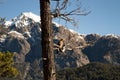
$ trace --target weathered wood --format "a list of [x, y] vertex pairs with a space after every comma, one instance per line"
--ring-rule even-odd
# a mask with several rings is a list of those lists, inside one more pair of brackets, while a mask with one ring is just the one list
[[52, 19], [50, 13], [50, 0], [40, 0], [40, 7], [41, 21], [42, 36], [42, 44], [41, 42], [42, 46], [42, 54], [43, 64], [43, 68], [44, 80], [56, 80], [55, 73], [55, 68], [54, 59], [53, 48], [53, 44], [52, 29], [52, 25], [51, 27], [52, 23]]

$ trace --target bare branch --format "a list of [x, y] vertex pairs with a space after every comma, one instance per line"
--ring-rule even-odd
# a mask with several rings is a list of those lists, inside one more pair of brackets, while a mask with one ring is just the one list
[[69, 13], [65, 15], [80, 15], [85, 16], [89, 14], [90, 13], [92, 12], [90, 11], [88, 12], [83, 13], [85, 12], [81, 13], [83, 12], [80, 13]]
[[59, 9], [61, 10], [65, 9], [67, 6], [68, 0], [64, 0], [62, 3], [62, 7]]
[[66, 21], [72, 22], [71, 21], [73, 20], [71, 19], [67, 16], [61, 16], [60, 18]]
[[[74, 16], [78, 15], [85, 16], [89, 14], [90, 13], [92, 12], [90, 11], [89, 11], [84, 10], [86, 9], [82, 10], [80, 5], [81, 4], [77, 5], [77, 1], [79, 1], [81, 0], [76, 0], [76, 4], [75, 5], [74, 3], [75, 7], [73, 10], [69, 10], [68, 8], [69, 6], [68, 5], [70, 2], [70, 0], [66, 0], [60, 1], [62, 0], [56, 0], [57, 2], [56, 6], [53, 12], [51, 12], [51, 14], [53, 17], [54, 18], [60, 18], [71, 23], [76, 24], [74, 19], [73, 19], [69, 16]], [[68, 12], [65, 12], [66, 9]], [[80, 2], [80, 3], [81, 3], [82, 2]]]

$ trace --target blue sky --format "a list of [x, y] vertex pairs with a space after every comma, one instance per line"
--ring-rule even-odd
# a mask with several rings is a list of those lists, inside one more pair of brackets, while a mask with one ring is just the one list
[[[79, 28], [72, 27], [68, 27], [71, 28], [80, 33], [84, 34], [97, 33], [102, 35], [109, 34], [115, 34], [120, 36], [120, 0], [82, 0], [82, 3], [83, 7], [92, 11], [89, 15], [85, 16], [83, 16], [79, 17]], [[0, 4], [0, 17], [6, 17], [7, 20], [9, 20], [17, 16], [22, 12], [32, 12], [38, 15], [39, 15], [39, 0], [1, 0], [0, 3], [2, 2], [2, 4]], [[67, 24], [67, 26], [71, 26], [73, 25]]]

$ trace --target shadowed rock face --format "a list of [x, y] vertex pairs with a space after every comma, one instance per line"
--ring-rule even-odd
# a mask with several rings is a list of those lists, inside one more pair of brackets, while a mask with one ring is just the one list
[[105, 63], [120, 64], [120, 38], [119, 37], [111, 36], [103, 36], [99, 38], [94, 44], [94, 45], [86, 47], [83, 51], [89, 58], [90, 61], [92, 62], [96, 62], [96, 61]]
[[[35, 22], [33, 24], [33, 22], [27, 26], [22, 27], [24, 26], [21, 25], [23, 23], [17, 23], [17, 25], [14, 25], [13, 24], [9, 27], [7, 27], [11, 29], [10, 30], [6, 36], [7, 36], [5, 42], [4, 41], [5, 49], [2, 50], [6, 51], [15, 52], [15, 61], [18, 62], [30, 62], [32, 64], [37, 58], [37, 60], [41, 60], [41, 33], [40, 24]], [[64, 54], [62, 53], [58, 53], [55, 49], [54, 54], [55, 52], [55, 58], [56, 64], [59, 68], [72, 67], [79, 67], [85, 65], [89, 63], [89, 61], [88, 57], [84, 54], [83, 53], [79, 47], [82, 46], [86, 45], [86, 41], [84, 40], [84, 36], [79, 35], [77, 32], [74, 32], [68, 29], [66, 29], [62, 26], [59, 26], [59, 27], [54, 24], [53, 25], [53, 38], [54, 44], [58, 44], [56, 43], [60, 40], [59, 39], [63, 38], [65, 42], [66, 46], [66, 50]], [[19, 25], [20, 25], [22, 26], [16, 26]]]
[[24, 39], [16, 38], [8, 38], [8, 40], [6, 40], [5, 44], [6, 42], [6, 49], [11, 52], [16, 52], [20, 54], [20, 53], [26, 55], [30, 50], [30, 46], [28, 42]]
[[4, 51], [8, 51], [11, 52], [16, 53], [15, 56], [15, 61], [20, 62], [24, 62], [25, 58], [25, 56], [28, 52], [29, 54], [30, 48], [30, 44], [28, 43], [26, 39], [24, 39], [24, 37], [19, 35], [16, 33], [12, 34], [8, 34], [8, 35], [4, 43], [5, 43], [5, 47]]
[[88, 57], [84, 54], [83, 53], [79, 47], [82, 46], [86, 45], [86, 43], [83, 36], [79, 35], [78, 33], [72, 32], [68, 29], [66, 29], [62, 26], [61, 26], [57, 28], [58, 32], [56, 32], [54, 36], [55, 36], [54, 39], [55, 42], [53, 42], [57, 44], [57, 40], [61, 39], [61, 37], [64, 41], [66, 45], [66, 49], [65, 53], [62, 53], [55, 51], [55, 59], [57, 67], [61, 68], [70, 67], [79, 67], [85, 65], [89, 63], [89, 61]]

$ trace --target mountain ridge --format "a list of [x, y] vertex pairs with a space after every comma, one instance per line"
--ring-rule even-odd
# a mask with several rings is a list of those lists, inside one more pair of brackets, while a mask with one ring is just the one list
[[[53, 27], [53, 32], [54, 30], [53, 37], [54, 35], [53, 39], [55, 40], [53, 40], [56, 45], [58, 41], [61, 37], [62, 38], [64, 39], [66, 44], [67, 44], [67, 48], [70, 50], [74, 50], [73, 51], [77, 49], [77, 47], [80, 51], [79, 52], [83, 51], [82, 54], [85, 50], [85, 56], [86, 54], [86, 48], [89, 47], [96, 45], [97, 41], [100, 41], [98, 40], [102, 38], [105, 39], [111, 39], [115, 38], [116, 39], [120, 39], [120, 37], [117, 35], [113, 34], [109, 34], [101, 36], [102, 35], [96, 34], [90, 34], [84, 35], [76, 32], [76, 31], [66, 28], [65, 29], [62, 25], [55, 22], [52, 23]], [[36, 45], [36, 41], [41, 41], [40, 35], [41, 37], [40, 21], [40, 17], [37, 15], [31, 12], [22, 12], [20, 15], [12, 19], [11, 20], [11, 21], [6, 21], [5, 26], [9, 26], [9, 30], [8, 35], [12, 34], [15, 38], [15, 36], [17, 37], [21, 37], [25, 39], [31, 46], [32, 47]], [[5, 36], [4, 39], [0, 39], [4, 41], [5, 41], [5, 37], [6, 38]], [[10, 22], [12, 23], [10, 24], [8, 24]], [[70, 45], [74, 45], [74, 47], [72, 46]], [[111, 43], [108, 44], [110, 45]], [[107, 43], [106, 46], [108, 45]], [[6, 25], [7, 23], [8, 25]], [[111, 46], [107, 46], [109, 47]], [[40, 50], [39, 52], [41, 52]], [[40, 55], [39, 56], [40, 58]]]
[[[65, 54], [59, 53], [58, 54], [57, 50], [54, 50], [55, 57], [55, 61], [56, 69], [58, 70], [69, 67], [71, 68], [74, 67], [81, 67], [84, 65], [86, 65], [92, 62], [98, 61], [98, 62], [114, 64], [120, 64], [120, 41], [120, 37], [116, 35], [113, 34], [105, 35], [102, 36], [98, 34], [88, 34], [84, 35], [76, 32], [76, 31], [66, 28], [60, 24], [56, 23], [57, 22], [52, 22], [53, 34], [53, 40], [54, 44], [57, 44], [59, 40], [59, 39], [63, 38], [65, 40], [66, 48]], [[41, 34], [40, 21], [40, 17], [31, 12], [24, 12], [19, 15], [19, 16], [12, 19], [10, 20], [12, 21], [6, 21], [5, 26], [8, 30], [7, 34], [3, 34], [1, 38], [0, 36], [0, 51], [9, 51], [14, 53], [15, 55], [15, 64], [20, 71], [22, 67], [23, 68], [32, 67], [28, 69], [30, 70], [25, 71], [27, 75], [23, 75], [23, 74], [22, 70], [20, 73], [21, 77], [22, 75], [25, 76], [23, 80], [30, 80], [27, 78], [31, 76], [32, 80], [37, 80], [42, 76], [37, 76], [39, 77], [35, 79], [36, 74], [42, 75], [42, 71], [41, 46]], [[22, 65], [25, 65], [25, 64], [28, 66], [22, 66], [21, 68], [18, 66]], [[36, 71], [40, 71], [38, 73], [34, 72]], [[33, 19], [34, 17], [35, 15], [35, 19]], [[37, 68], [32, 68], [35, 67]], [[37, 19], [38, 17], [38, 21]]]

